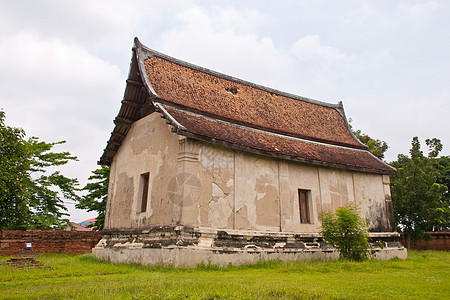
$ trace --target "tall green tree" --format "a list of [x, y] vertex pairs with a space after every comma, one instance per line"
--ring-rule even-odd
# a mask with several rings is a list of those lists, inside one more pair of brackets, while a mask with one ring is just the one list
[[429, 147], [429, 153], [428, 157], [424, 156], [418, 138], [414, 137], [411, 144], [410, 157], [402, 154], [398, 154], [398, 160], [391, 163], [393, 167], [397, 168], [397, 174], [391, 177], [391, 192], [397, 229], [403, 233], [407, 239], [409, 248], [412, 240], [417, 240], [425, 237], [425, 231], [432, 230], [438, 228], [445, 218], [444, 210], [445, 210], [444, 196], [447, 191], [447, 187], [437, 182], [441, 173], [441, 169], [437, 157], [442, 148], [442, 145], [439, 139], [427, 139], [426, 143]]
[[437, 230], [450, 230], [450, 191], [449, 193], [450, 185], [450, 156], [442, 156], [436, 160], [440, 166], [440, 173], [437, 180], [437, 183], [444, 185], [448, 188], [447, 192], [443, 194], [443, 206], [441, 211], [443, 215], [441, 221], [437, 227]]
[[0, 110], [0, 230], [8, 227], [8, 224], [17, 224], [19, 220], [26, 218], [27, 210], [26, 202], [23, 196], [27, 191], [26, 186], [28, 174], [27, 172], [30, 166], [30, 161], [23, 158], [28, 156], [28, 151], [25, 139], [25, 133], [22, 129], [10, 127], [5, 124], [5, 113]]
[[102, 230], [104, 225], [107, 196], [109, 183], [110, 167], [106, 166], [102, 166], [92, 172], [93, 176], [92, 174], [88, 179], [93, 182], [86, 183], [88, 184], [82, 189], [88, 193], [80, 198], [78, 203], [75, 207], [82, 209], [86, 209], [89, 211], [94, 211], [98, 213], [97, 219], [92, 226], [97, 230]]
[[10, 127], [5, 124], [5, 113], [0, 110], [0, 229], [40, 229], [63, 228], [68, 224], [68, 220], [63, 217], [67, 215], [63, 199], [77, 201], [76, 189], [78, 181], [65, 176], [59, 171], [49, 171], [55, 167], [61, 166], [77, 158], [68, 152], [51, 152], [52, 148], [56, 145], [65, 143], [65, 141], [50, 143], [40, 141], [35, 137], [25, 139], [25, 133], [23, 129]]

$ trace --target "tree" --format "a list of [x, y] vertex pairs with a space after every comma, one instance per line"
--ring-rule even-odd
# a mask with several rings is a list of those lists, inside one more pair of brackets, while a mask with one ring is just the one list
[[30, 168], [30, 161], [22, 159], [27, 156], [28, 150], [26, 146], [24, 138], [25, 134], [23, 130], [18, 128], [13, 128], [5, 125], [5, 113], [0, 110], [0, 230], [7, 227], [8, 224], [17, 224], [18, 220], [24, 219], [27, 211], [27, 207], [22, 195], [26, 193], [27, 170]]
[[375, 156], [380, 159], [384, 159], [384, 154], [387, 150], [389, 148], [388, 144], [384, 141], [378, 139], [374, 139], [370, 137], [370, 136], [366, 134], [361, 132], [361, 130], [353, 130], [353, 128], [351, 124], [352, 120], [353, 119], [349, 119], [349, 124], [350, 128], [355, 136], [364, 144], [368, 147], [369, 152], [373, 154]]
[[378, 139], [374, 139], [359, 130], [355, 131], [353, 131], [354, 135], [364, 144], [369, 147], [368, 148], [369, 152], [373, 154], [375, 156], [380, 159], [384, 159], [384, 154], [387, 150], [389, 148], [388, 144], [384, 141]]
[[368, 223], [359, 215], [357, 206], [349, 205], [348, 206], [340, 207], [334, 212], [329, 211], [321, 213], [320, 218], [322, 222], [322, 227], [320, 232], [325, 240], [333, 245], [338, 249], [340, 257], [349, 260], [360, 261], [366, 259], [369, 254], [368, 231]]
[[92, 170], [92, 175], [87, 179], [92, 180], [96, 180], [87, 184], [83, 189], [89, 193], [79, 199], [79, 202], [76, 206], [76, 208], [85, 209], [89, 211], [96, 211], [98, 214], [97, 218], [93, 225], [96, 230], [102, 230], [104, 225], [105, 215], [107, 196], [109, 181], [110, 167], [103, 166], [93, 171]]
[[440, 166], [440, 174], [439, 174], [436, 182], [447, 187], [447, 192], [444, 193], [442, 203], [443, 201], [443, 206], [441, 212], [443, 216], [439, 224], [436, 228], [436, 230], [450, 230], [450, 194], [448, 189], [450, 188], [450, 156], [443, 156], [439, 158], [438, 157], [437, 162]]
[[67, 213], [62, 199], [77, 200], [76, 188], [78, 180], [67, 178], [58, 171], [54, 171], [49, 174], [49, 168], [64, 165], [70, 161], [78, 159], [67, 152], [50, 152], [55, 145], [66, 143], [65, 141], [50, 143], [40, 141], [35, 136], [25, 140], [25, 133], [23, 129], [6, 126], [5, 121], [5, 113], [0, 110], [0, 190], [0, 229], [39, 229], [62, 228], [68, 224], [68, 220], [63, 218]]
[[441, 168], [438, 162], [437, 156], [442, 148], [442, 145], [439, 139], [427, 139], [426, 143], [429, 147], [429, 153], [428, 157], [424, 156], [418, 138], [414, 137], [411, 144], [410, 157], [402, 154], [398, 154], [398, 160], [391, 163], [393, 167], [397, 168], [397, 174], [391, 177], [391, 190], [394, 213], [398, 231], [403, 232], [407, 240], [409, 250], [411, 241], [417, 240], [426, 237], [425, 232], [438, 228], [445, 218], [445, 209], [444, 196], [447, 191], [447, 187], [437, 182], [441, 172]]

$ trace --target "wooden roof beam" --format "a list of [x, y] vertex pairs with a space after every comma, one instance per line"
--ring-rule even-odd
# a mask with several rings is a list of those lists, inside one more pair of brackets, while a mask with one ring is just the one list
[[115, 131], [113, 131], [112, 133], [111, 131], [111, 136], [117, 137], [122, 139], [125, 138], [126, 135]]
[[143, 87], [143, 83], [142, 82], [129, 79], [128, 79], [125, 81], [129, 84], [140, 87]]
[[124, 99], [124, 100], [121, 101], [122, 104], [130, 106], [136, 108], [140, 107], [140, 104], [136, 102]]
[[112, 150], [112, 149], [105, 148], [104, 151], [104, 153], [110, 153], [115, 154], [118, 152], [116, 150]]
[[112, 140], [108, 141], [108, 145], [115, 146], [120, 146], [121, 144], [121, 143], [114, 141], [110, 141]]
[[112, 159], [101, 158], [97, 163], [99, 165], [105, 165], [110, 166], [112, 162]]
[[116, 117], [113, 122], [114, 122], [114, 124], [118, 126], [131, 127], [131, 126], [133, 122], [132, 120], [124, 118], [118, 117]]

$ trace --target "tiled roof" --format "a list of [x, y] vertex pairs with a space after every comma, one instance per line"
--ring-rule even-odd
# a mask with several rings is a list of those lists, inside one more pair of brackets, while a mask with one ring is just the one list
[[211, 114], [238, 123], [273, 131], [294, 135], [308, 139], [346, 145], [359, 148], [364, 148], [350, 133], [344, 119], [339, 111], [339, 105], [320, 105], [307, 100], [300, 100], [291, 98], [274, 91], [270, 92], [252, 85], [242, 83], [223, 78], [187, 67], [159, 57], [154, 56], [144, 60], [145, 69], [151, 85], [156, 94], [166, 101], [205, 113]]
[[234, 124], [229, 122], [214, 119], [193, 113], [177, 109], [164, 105], [163, 109], [185, 127], [187, 132], [191, 133], [195, 137], [207, 141], [211, 140], [222, 141], [225, 145], [229, 147], [251, 152], [256, 152], [272, 156], [282, 156], [286, 159], [299, 161], [308, 163], [328, 165], [343, 168], [347, 168], [357, 170], [365, 169], [370, 170], [391, 171], [391, 168], [372, 156], [368, 151], [352, 149], [347, 147], [324, 144], [285, 136]]
[[127, 132], [132, 122], [156, 110], [162, 114], [179, 134], [200, 140], [224, 145], [228, 147], [269, 156], [319, 165], [386, 174], [391, 174], [396, 171], [369, 153], [366, 146], [362, 144], [352, 134], [346, 119], [342, 104], [330, 104], [274, 90], [193, 65], [167, 56], [147, 48], [136, 39], [127, 87], [122, 107], [115, 121], [116, 126], [100, 161], [101, 164], [109, 164]]

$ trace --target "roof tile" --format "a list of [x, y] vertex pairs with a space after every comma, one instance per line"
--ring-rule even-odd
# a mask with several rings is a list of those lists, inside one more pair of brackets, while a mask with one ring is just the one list
[[296, 135], [304, 138], [336, 144], [342, 144], [354, 147], [365, 148], [351, 134], [343, 117], [335, 107], [323, 105], [291, 98], [238, 82], [222, 78], [178, 64], [156, 56], [152, 56], [144, 61], [146, 72], [152, 87], [159, 97], [166, 101], [204, 112], [247, 125], [272, 131]]
[[166, 111], [186, 128], [187, 132], [200, 136], [207, 141], [212, 139], [228, 143], [232, 148], [234, 144], [246, 148], [252, 152], [261, 152], [278, 156], [283, 156], [289, 159], [315, 164], [347, 168], [359, 170], [365, 170], [377, 173], [393, 173], [393, 169], [376, 158], [366, 151], [362, 150], [330, 145], [298, 139], [251, 129], [241, 126], [237, 126], [198, 115], [185, 111], [175, 109], [165, 106]]

